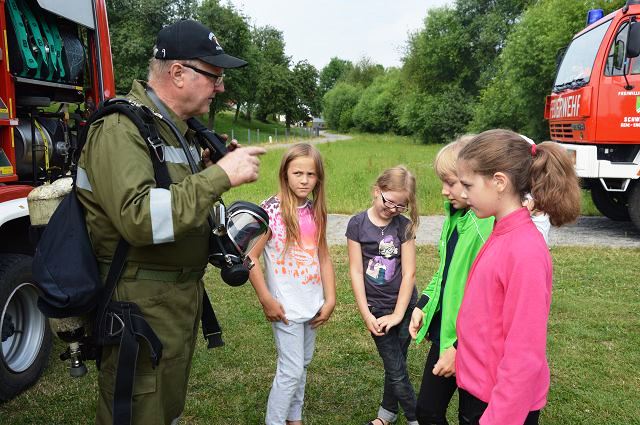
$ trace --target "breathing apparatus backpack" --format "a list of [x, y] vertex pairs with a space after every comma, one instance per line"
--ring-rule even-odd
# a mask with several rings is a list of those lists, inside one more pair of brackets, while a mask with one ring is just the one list
[[[140, 340], [149, 346], [153, 368], [157, 366], [162, 356], [162, 344], [135, 303], [113, 301], [112, 296], [125, 266], [129, 243], [121, 236], [116, 249], [104, 285], [101, 280], [97, 262], [87, 230], [83, 208], [77, 197], [75, 185], [77, 176], [74, 172], [72, 188], [53, 213], [37, 245], [32, 268], [34, 280], [41, 291], [38, 303], [40, 310], [55, 323], [57, 336], [70, 344], [68, 350], [60, 356], [62, 360], [71, 359], [71, 376], [82, 376], [87, 372], [83, 360], [95, 360], [98, 369], [102, 345], [120, 345], [114, 392], [113, 424], [129, 424], [131, 420], [131, 404], [136, 361]], [[78, 137], [77, 159], [86, 140], [88, 131], [92, 123], [112, 113], [122, 113], [135, 124], [148, 147], [157, 187], [168, 189], [172, 183], [163, 154], [163, 142], [157, 131], [154, 117], [159, 117], [146, 106], [135, 104], [126, 99], [110, 99], [91, 115]], [[239, 251], [244, 247], [246, 253], [268, 226], [268, 218], [264, 210], [250, 203], [261, 211], [248, 208], [251, 213], [238, 220], [235, 233], [214, 235], [230, 222], [224, 217], [222, 222], [210, 223], [214, 231], [212, 238], [218, 238], [220, 246], [230, 246]], [[203, 295], [202, 330], [209, 348], [223, 346], [222, 333], [206, 291]], [[237, 268], [238, 258], [225, 252], [219, 265]], [[248, 269], [251, 265], [241, 260], [242, 266]]]

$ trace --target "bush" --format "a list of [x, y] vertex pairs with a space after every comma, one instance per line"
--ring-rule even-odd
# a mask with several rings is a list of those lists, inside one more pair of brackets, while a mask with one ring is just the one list
[[402, 91], [400, 87], [399, 75], [399, 71], [393, 71], [381, 76], [377, 77], [371, 85], [365, 89], [358, 103], [353, 110], [353, 120], [355, 127], [362, 131], [366, 132], [381, 133], [393, 131], [398, 128], [398, 106]]
[[360, 98], [361, 93], [361, 89], [355, 86], [345, 83], [338, 83], [332, 89], [327, 92], [323, 98], [323, 110], [324, 118], [329, 128], [341, 131], [347, 131], [354, 126], [352, 117], [353, 111]]
[[406, 132], [417, 135], [424, 143], [445, 143], [464, 133], [466, 125], [471, 118], [473, 109], [473, 98], [457, 86], [449, 86], [441, 92], [433, 94], [416, 93], [407, 96], [401, 109], [401, 115], [399, 119], [399, 127], [401, 132]]

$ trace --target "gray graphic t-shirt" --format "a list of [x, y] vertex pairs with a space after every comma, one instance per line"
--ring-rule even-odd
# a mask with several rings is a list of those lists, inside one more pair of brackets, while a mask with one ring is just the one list
[[[394, 216], [388, 226], [381, 228], [371, 223], [366, 210], [352, 217], [349, 221], [345, 236], [361, 245], [367, 302], [371, 306], [379, 308], [393, 309], [396, 303], [402, 278], [401, 261], [401, 245], [406, 241], [405, 230], [410, 223], [408, 219], [401, 215]], [[417, 295], [414, 287], [411, 304], [415, 303]]]

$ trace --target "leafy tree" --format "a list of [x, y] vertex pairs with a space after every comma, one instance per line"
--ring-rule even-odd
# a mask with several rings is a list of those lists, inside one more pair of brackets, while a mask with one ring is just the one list
[[[198, 18], [203, 24], [212, 29], [218, 40], [227, 54], [242, 58], [246, 58], [251, 55], [251, 35], [247, 19], [237, 11], [231, 3], [221, 5], [219, 0], [205, 0], [198, 9]], [[236, 104], [236, 119], [239, 112], [239, 108], [242, 101], [249, 97], [249, 87], [254, 83], [250, 78], [255, 78], [255, 72], [247, 72], [243, 69], [225, 71], [225, 92], [217, 94], [209, 110], [208, 125], [213, 128], [216, 112], [226, 108], [231, 104]]]
[[330, 61], [321, 71], [319, 77], [319, 96], [321, 98], [341, 79], [349, 72], [353, 69], [353, 65], [351, 61], [341, 59], [337, 57], [332, 57]]
[[263, 61], [267, 64], [289, 66], [290, 62], [290, 58], [285, 53], [285, 45], [283, 32], [269, 25], [262, 27], [254, 28], [252, 36], [253, 43], [257, 46], [263, 57]]
[[381, 65], [373, 63], [371, 59], [366, 57], [364, 57], [354, 65], [352, 69], [348, 70], [344, 75], [344, 81], [353, 85], [358, 85], [364, 88], [370, 85], [377, 76], [384, 74], [384, 67]]
[[413, 84], [419, 91], [427, 93], [436, 93], [452, 83], [459, 84], [470, 75], [471, 71], [466, 69], [468, 60], [468, 54], [464, 48], [469, 42], [469, 36], [455, 10], [446, 7], [430, 9], [425, 20], [424, 29], [410, 36], [404, 61], [403, 71], [405, 78]]
[[307, 121], [313, 116], [318, 114], [321, 108], [318, 90], [318, 85], [319, 75], [318, 70], [305, 60], [297, 62], [292, 71], [296, 94], [295, 103], [295, 108], [292, 112], [294, 121]]
[[[266, 121], [268, 115], [277, 113], [283, 109], [273, 105], [283, 105], [278, 99], [289, 91], [290, 86], [283, 87], [285, 90], [276, 93], [278, 87], [282, 86], [282, 82], [288, 82], [290, 77], [287, 71], [291, 60], [286, 56], [283, 33], [270, 25], [263, 27], [254, 27], [251, 33], [252, 45], [251, 56], [254, 60], [252, 84], [248, 88], [248, 93], [246, 105], [248, 119], [252, 119], [252, 112], [255, 108], [257, 118], [262, 121]], [[280, 79], [274, 82], [274, 78]], [[274, 95], [277, 99], [274, 103]]]
[[107, 10], [109, 18], [112, 51], [117, 92], [123, 94], [129, 91], [133, 79], [146, 79], [148, 64], [158, 31], [165, 25], [179, 18], [187, 18], [192, 17], [195, 10], [196, 0], [112, 0], [107, 3]]
[[424, 143], [442, 143], [450, 141], [465, 132], [465, 127], [471, 118], [473, 109], [473, 97], [456, 85], [452, 85], [435, 94], [417, 93], [410, 94], [404, 98], [399, 119], [399, 127], [419, 137]]
[[294, 99], [296, 94], [293, 74], [285, 65], [279, 64], [278, 65], [266, 66], [261, 69], [261, 77], [257, 86], [256, 96], [258, 105], [256, 115], [259, 120], [266, 121], [269, 115], [281, 114], [285, 114], [287, 118], [287, 126], [291, 125], [293, 121], [290, 102]]
[[468, 35], [465, 41], [463, 53], [466, 57], [468, 71], [461, 82], [461, 86], [474, 94], [478, 94], [478, 89], [484, 86], [485, 82], [495, 74], [494, 62], [504, 47], [506, 39], [510, 32], [518, 23], [522, 14], [528, 6], [537, 3], [533, 0], [457, 0], [455, 9], [461, 23]]
[[323, 98], [323, 109], [326, 122], [329, 127], [341, 131], [347, 131], [354, 126], [352, 115], [355, 107], [359, 100], [362, 91], [359, 86], [355, 86], [345, 82], [338, 82], [332, 89], [327, 92]]
[[556, 56], [559, 49], [567, 45], [575, 33], [584, 27], [585, 18], [588, 9], [600, 7], [607, 11], [615, 10], [623, 5], [624, 1], [586, 0], [571, 2], [559, 0], [543, 0], [529, 8], [507, 39], [501, 55], [497, 62], [497, 74], [482, 92], [469, 129], [477, 131], [498, 127], [510, 128], [528, 135], [536, 140], [545, 140], [549, 136], [548, 127], [543, 117], [545, 101], [545, 96], [549, 94], [555, 77]]
[[274, 65], [264, 68], [257, 91], [257, 97], [259, 101], [257, 113], [259, 119], [266, 120], [267, 115], [285, 114], [286, 127], [290, 127], [292, 123], [308, 120], [319, 109], [317, 91], [318, 71], [306, 61], [300, 61], [291, 70], [283, 65]]

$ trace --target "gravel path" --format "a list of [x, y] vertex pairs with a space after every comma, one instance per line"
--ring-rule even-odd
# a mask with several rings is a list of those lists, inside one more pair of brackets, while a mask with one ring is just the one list
[[329, 143], [341, 140], [347, 140], [352, 138], [352, 136], [338, 134], [326, 133], [325, 131], [321, 131], [319, 137], [309, 139], [303, 138], [290, 141], [292, 142], [285, 143], [261, 144], [260, 146], [265, 148], [266, 150], [277, 149], [283, 149], [292, 146], [297, 143], [302, 142], [313, 144]]
[[[615, 222], [603, 217], [580, 217], [576, 223], [558, 228], [552, 228], [550, 232], [550, 246], [584, 246], [630, 248], [640, 248], [640, 234], [630, 222]], [[421, 216], [417, 237], [417, 244], [436, 244], [439, 238], [444, 216]], [[345, 231], [350, 215], [329, 214], [327, 237], [330, 245], [346, 244]]]

